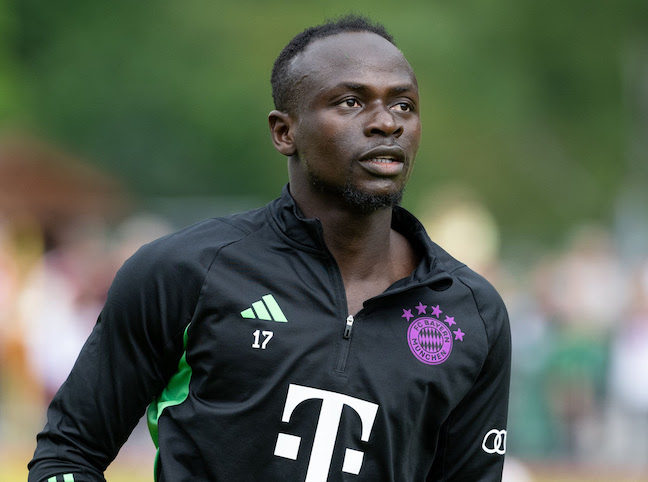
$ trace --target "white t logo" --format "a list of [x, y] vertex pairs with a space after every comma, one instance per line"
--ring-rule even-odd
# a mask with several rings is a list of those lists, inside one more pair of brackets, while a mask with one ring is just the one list
[[[326, 482], [329, 471], [342, 412], [344, 405], [350, 406], [360, 416], [362, 427], [361, 440], [367, 442], [371, 432], [378, 408], [376, 404], [342, 394], [314, 388], [290, 384], [285, 407], [282, 417], [282, 422], [289, 422], [294, 409], [302, 402], [311, 399], [322, 399], [322, 405], [317, 425], [305, 482]], [[274, 453], [275, 455], [293, 460], [297, 459], [301, 437], [283, 433], [279, 433]], [[342, 471], [358, 475], [362, 465], [364, 453], [350, 448], [346, 448]]]

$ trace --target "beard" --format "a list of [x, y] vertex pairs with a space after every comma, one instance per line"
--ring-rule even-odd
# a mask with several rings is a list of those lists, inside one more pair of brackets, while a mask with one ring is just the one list
[[364, 191], [357, 187], [349, 177], [343, 186], [334, 185], [320, 178], [309, 169], [310, 176], [312, 185], [321, 192], [334, 195], [343, 200], [351, 208], [362, 214], [369, 214], [387, 208], [391, 209], [399, 205], [402, 200], [404, 189], [394, 192], [379, 194]]

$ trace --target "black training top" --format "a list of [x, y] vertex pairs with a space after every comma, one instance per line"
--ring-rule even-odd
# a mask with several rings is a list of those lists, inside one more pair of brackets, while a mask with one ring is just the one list
[[506, 442], [506, 424], [510, 369], [510, 331], [505, 307], [493, 286], [431, 242], [420, 223], [401, 207], [394, 210], [393, 225], [425, 254], [416, 271], [365, 303], [362, 310], [349, 317], [341, 274], [323, 239], [320, 222], [302, 218], [286, 187], [282, 197], [257, 210], [203, 222], [143, 246], [119, 271], [98, 321], [71, 374], [48, 408], [48, 421], [29, 466], [29, 482], [98, 481], [146, 409], [153, 439], [158, 448], [155, 464], [156, 481], [423, 481], [500, 481]]

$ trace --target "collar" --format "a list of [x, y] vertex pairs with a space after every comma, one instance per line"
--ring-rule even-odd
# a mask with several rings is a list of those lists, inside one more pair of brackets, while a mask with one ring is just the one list
[[[440, 248], [431, 241], [420, 221], [412, 214], [404, 208], [398, 206], [393, 209], [392, 228], [404, 235], [422, 255], [421, 261], [410, 277], [400, 280], [397, 285], [409, 286], [415, 283], [436, 284], [447, 287], [452, 284], [452, 280], [438, 256]], [[307, 251], [315, 252], [323, 256], [330, 255], [324, 241], [322, 223], [317, 219], [306, 219], [290, 194], [288, 183], [282, 189], [281, 196], [268, 204], [268, 214], [271, 221], [286, 240], [297, 248]]]

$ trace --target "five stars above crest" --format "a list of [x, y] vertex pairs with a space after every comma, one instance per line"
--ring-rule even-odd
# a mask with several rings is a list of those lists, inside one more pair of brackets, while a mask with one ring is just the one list
[[[435, 306], [429, 306], [431, 312], [428, 314], [428, 305], [424, 305], [420, 300], [417, 306], [411, 309], [403, 309], [403, 314], [400, 316], [408, 321], [417, 316], [412, 313], [413, 309], [417, 310], [419, 315], [427, 315], [435, 318], [441, 321], [441, 315], [443, 312], [438, 304]], [[455, 337], [455, 341], [464, 341], [463, 338], [465, 334], [457, 325], [457, 330], [453, 331]], [[445, 316], [444, 322], [450, 327], [457, 324], [454, 316], [443, 315]]]

